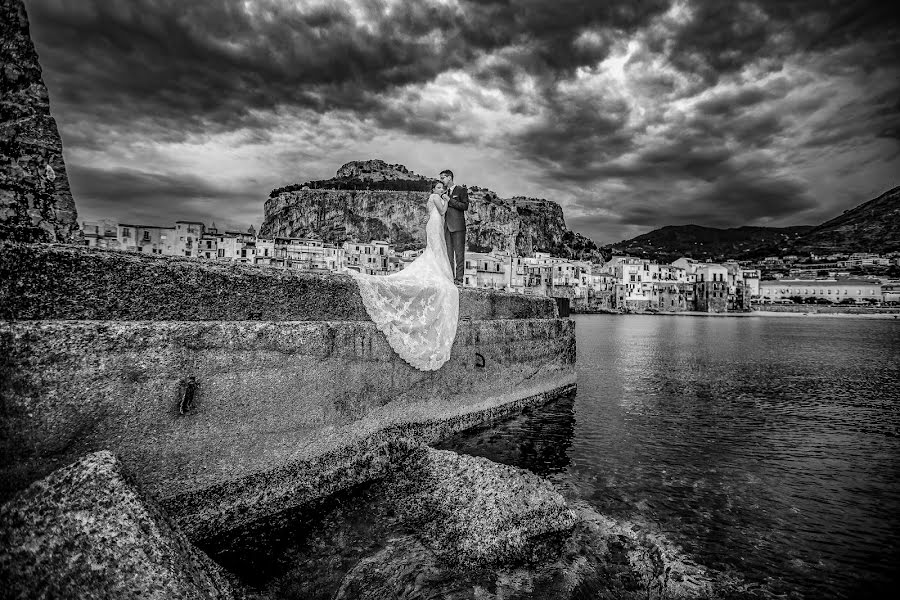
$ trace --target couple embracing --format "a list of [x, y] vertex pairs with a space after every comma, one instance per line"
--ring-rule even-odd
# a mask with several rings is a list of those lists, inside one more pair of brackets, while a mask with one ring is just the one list
[[444, 218], [446, 247], [454, 283], [460, 286], [463, 282], [465, 247], [466, 225], [464, 212], [468, 209], [469, 203], [467, 189], [463, 186], [455, 185], [453, 171], [445, 170], [440, 173], [440, 182], [436, 184], [434, 192], [445, 197], [446, 207]]
[[464, 213], [469, 207], [467, 188], [455, 184], [452, 171], [446, 170], [440, 173], [440, 180], [427, 200], [426, 247], [422, 254], [401, 271], [385, 276], [372, 276], [350, 271], [350, 275], [357, 281], [362, 299], [367, 312], [378, 329], [383, 332], [394, 351], [409, 364], [418, 369], [428, 371], [439, 369], [449, 358], [457, 327], [459, 306], [457, 285], [463, 284], [466, 226]]

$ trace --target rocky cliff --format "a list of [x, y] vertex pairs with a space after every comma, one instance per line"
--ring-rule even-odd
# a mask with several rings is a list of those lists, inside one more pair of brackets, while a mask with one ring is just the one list
[[[410, 171], [402, 165], [390, 165], [379, 160], [347, 162], [331, 180], [312, 181], [273, 190], [265, 205], [265, 218], [260, 232], [262, 236], [301, 237], [317, 236], [327, 242], [342, 243], [347, 240], [368, 241], [375, 239], [390, 240], [399, 250], [423, 247], [427, 199], [435, 181]], [[601, 253], [591, 240], [567, 229], [561, 207], [553, 201], [520, 197], [503, 199], [491, 190], [471, 185], [469, 189], [470, 207], [466, 214], [468, 249], [472, 251], [508, 250], [524, 256], [541, 251], [572, 258], [599, 259]]]
[[63, 160], [62, 145], [55, 121], [50, 113], [48, 92], [43, 82], [37, 55], [30, 37], [27, 15], [22, 0], [0, 0], [0, 56], [3, 66], [0, 70], [0, 95], [4, 99], [0, 105], [0, 238], [28, 242], [73, 241], [80, 237], [75, 204], [71, 194]]

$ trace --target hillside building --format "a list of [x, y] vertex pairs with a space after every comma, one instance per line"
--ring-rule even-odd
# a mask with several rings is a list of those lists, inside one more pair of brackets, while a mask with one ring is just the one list
[[797, 297], [803, 300], [812, 299], [822, 299], [837, 303], [844, 300], [861, 301], [871, 300], [882, 301], [882, 287], [879, 280], [842, 279], [816, 280], [789, 280], [783, 279], [775, 281], [763, 281], [759, 283], [762, 302], [775, 301]]

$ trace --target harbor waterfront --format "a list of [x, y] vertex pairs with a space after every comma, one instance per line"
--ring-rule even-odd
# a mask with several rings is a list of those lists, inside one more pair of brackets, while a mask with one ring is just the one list
[[896, 477], [900, 445], [900, 322], [862, 319], [816, 319], [800, 316], [701, 319], [640, 315], [576, 315], [578, 396], [482, 431], [459, 436], [444, 446], [546, 474], [567, 496], [585, 499], [601, 513], [664, 535], [698, 563], [716, 571], [721, 579], [740, 580], [751, 598], [880, 598], [897, 589], [900, 558], [900, 488]]

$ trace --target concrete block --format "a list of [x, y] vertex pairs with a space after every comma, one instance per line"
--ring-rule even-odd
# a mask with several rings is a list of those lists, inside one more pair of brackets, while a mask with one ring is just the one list
[[88, 455], [33, 484], [0, 508], [0, 578], [3, 598], [84, 598], [117, 600], [123, 598], [191, 599], [226, 600], [237, 597], [222, 569], [189, 542], [154, 503], [141, 495], [126, 479], [113, 455], [104, 451]]
[[[369, 321], [355, 283], [348, 275], [328, 273], [320, 274], [285, 270], [272, 267], [206, 261], [194, 258], [168, 257], [59, 244], [23, 244], [0, 242], [0, 319], [16, 320], [71, 319], [100, 320], [158, 320]], [[554, 299], [463, 288], [460, 292], [460, 319], [535, 319], [558, 317]]]
[[565, 319], [510, 319], [461, 322], [450, 360], [437, 372], [419, 372], [400, 359], [371, 322], [24, 321], [0, 323], [0, 387], [6, 410], [0, 436], [0, 500], [84, 453], [108, 448], [117, 454], [142, 487], [165, 503], [177, 497], [179, 505], [196, 507], [177, 511], [175, 518], [189, 535], [210, 536], [217, 527], [229, 527], [256, 514], [290, 504], [302, 481], [324, 468], [316, 461], [325, 456], [341, 473], [333, 478], [364, 481], [366, 455], [378, 455], [379, 433], [386, 444], [402, 436], [432, 440], [575, 388], [575, 323]]

